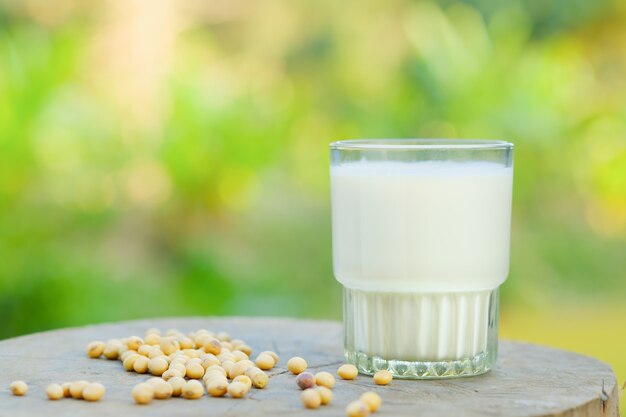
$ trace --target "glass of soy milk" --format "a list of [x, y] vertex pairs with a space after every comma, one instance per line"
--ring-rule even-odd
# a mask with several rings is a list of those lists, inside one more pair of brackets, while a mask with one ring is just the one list
[[346, 359], [367, 375], [386, 368], [397, 377], [418, 379], [460, 377], [481, 374], [491, 369], [497, 358], [498, 306], [498, 289], [508, 276], [513, 167], [513, 144], [504, 141], [424, 139], [342, 140], [331, 144], [331, 170], [333, 265], [335, 277], [344, 287], [344, 344]]

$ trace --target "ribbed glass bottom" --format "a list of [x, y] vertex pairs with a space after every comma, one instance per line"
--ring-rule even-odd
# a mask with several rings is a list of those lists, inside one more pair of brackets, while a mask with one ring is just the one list
[[495, 363], [497, 355], [498, 307], [499, 300], [498, 289], [482, 291], [434, 293], [398, 293], [370, 292], [344, 288], [344, 349], [347, 360], [355, 365], [361, 373], [372, 374], [381, 369], [387, 369], [397, 378], [423, 379], [465, 377], [484, 373], [491, 369]]

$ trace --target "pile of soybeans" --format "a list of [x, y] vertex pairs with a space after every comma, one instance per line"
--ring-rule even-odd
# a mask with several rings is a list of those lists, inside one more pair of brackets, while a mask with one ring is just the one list
[[[162, 400], [174, 397], [181, 397], [192, 400], [201, 398], [206, 394], [213, 397], [245, 398], [252, 389], [267, 389], [271, 377], [265, 372], [271, 370], [280, 360], [277, 354], [271, 351], [260, 352], [252, 361], [252, 348], [240, 339], [232, 339], [227, 332], [216, 333], [203, 329], [185, 334], [175, 329], [168, 330], [164, 335], [159, 329], [148, 329], [143, 338], [136, 336], [89, 343], [86, 348], [87, 355], [94, 360], [103, 357], [112, 360], [119, 360], [126, 371], [153, 375], [147, 381], [139, 383], [129, 393], [137, 404], [148, 404], [155, 400]], [[314, 409], [330, 404], [333, 398], [332, 390], [335, 385], [335, 378], [330, 372], [319, 372], [315, 374], [306, 371], [308, 367], [306, 360], [300, 357], [292, 357], [287, 363], [288, 371], [297, 376], [294, 381], [302, 391], [300, 398], [304, 407]], [[97, 382], [75, 381], [62, 384], [50, 384], [45, 390], [50, 401], [68, 397], [98, 402], [105, 394], [105, 387]], [[349, 417], [362, 417], [378, 410], [381, 403], [381, 397], [373, 392], [366, 392], [359, 399], [347, 404], [346, 413]], [[345, 380], [354, 380], [359, 372], [353, 365], [346, 364], [339, 367], [336, 375]], [[387, 385], [393, 379], [390, 372], [381, 369], [374, 376], [374, 382], [379, 385]], [[25, 395], [29, 387], [22, 381], [14, 381], [10, 388], [14, 395]]]

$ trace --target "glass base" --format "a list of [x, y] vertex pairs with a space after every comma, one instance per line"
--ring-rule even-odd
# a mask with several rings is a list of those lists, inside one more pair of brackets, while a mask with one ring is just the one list
[[393, 293], [369, 292], [344, 288], [344, 351], [346, 359], [357, 367], [360, 373], [371, 375], [382, 369], [389, 370], [396, 378], [417, 379], [435, 379], [464, 377], [482, 374], [488, 371], [494, 366], [497, 356], [498, 306], [499, 302], [498, 289], [482, 291], [437, 293]]
[[492, 368], [496, 360], [496, 356], [495, 352], [482, 353], [472, 358], [444, 361], [411, 361], [389, 360], [376, 356], [369, 356], [365, 353], [345, 350], [345, 356], [348, 362], [354, 364], [361, 374], [372, 375], [377, 371], [383, 369], [389, 370], [395, 378], [402, 379], [433, 379], [456, 378], [474, 376], [486, 373]]

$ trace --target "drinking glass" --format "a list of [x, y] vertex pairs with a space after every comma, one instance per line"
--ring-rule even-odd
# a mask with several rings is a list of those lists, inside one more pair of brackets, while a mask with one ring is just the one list
[[504, 141], [425, 139], [370, 139], [339, 141], [331, 144], [331, 169], [333, 268], [335, 277], [344, 286], [344, 347], [347, 360], [356, 365], [361, 373], [372, 374], [381, 369], [388, 369], [396, 377], [421, 379], [471, 376], [487, 372], [494, 365], [497, 355], [499, 287], [508, 275], [513, 166], [513, 144]]

